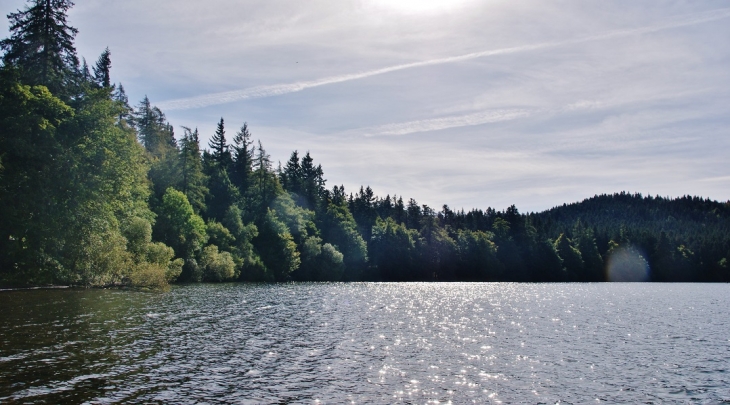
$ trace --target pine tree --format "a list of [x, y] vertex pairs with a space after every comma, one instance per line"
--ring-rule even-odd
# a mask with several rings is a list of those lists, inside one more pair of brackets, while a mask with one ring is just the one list
[[45, 85], [55, 95], [63, 95], [64, 86], [69, 82], [78, 66], [79, 62], [73, 42], [78, 30], [67, 24], [67, 12], [74, 4], [68, 0], [32, 0], [30, 7], [26, 6], [25, 10], [9, 14], [11, 37], [0, 42], [0, 48], [4, 49], [3, 61], [5, 65], [19, 67], [24, 83], [32, 85]]

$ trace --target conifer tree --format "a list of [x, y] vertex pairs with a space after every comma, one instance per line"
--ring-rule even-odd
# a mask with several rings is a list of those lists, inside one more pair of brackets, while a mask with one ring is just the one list
[[273, 198], [270, 176], [271, 178], [271, 164], [270, 155], [268, 155], [262, 145], [261, 141], [259, 139], [257, 150], [255, 172], [256, 183], [259, 201], [259, 207], [263, 212], [268, 206], [268, 204]]
[[321, 166], [314, 166], [313, 159], [308, 151], [302, 159], [301, 168], [301, 189], [300, 193], [303, 195], [305, 204], [310, 208], [317, 208], [319, 205], [319, 200], [323, 193], [325, 181], [323, 178], [323, 172]]
[[90, 71], [89, 67], [85, 58], [82, 58], [82, 63], [80, 68], [77, 73], [77, 76], [82, 80], [80, 81], [84, 84], [91, 83], [93, 78], [90, 72]]
[[225, 136], [224, 120], [222, 116], [217, 126], [216, 131], [209, 141], [209, 146], [212, 150], [211, 155], [213, 163], [214, 162], [222, 169], [228, 170], [231, 165], [231, 154], [229, 150]]
[[172, 126], [166, 120], [164, 113], [156, 107], [152, 106], [147, 96], [145, 96], [134, 115], [139, 138], [146, 150], [154, 157], [161, 158], [176, 149], [176, 143]]
[[422, 214], [421, 212], [421, 208], [415, 200], [412, 197], [408, 202], [406, 210], [407, 220], [406, 224], [408, 228], [413, 229], [418, 229], [421, 219]]
[[111, 61], [109, 48], [107, 47], [102, 53], [96, 63], [93, 69], [95, 82], [100, 86], [104, 88], [110, 88], [111, 86], [110, 72], [111, 66]]
[[555, 250], [557, 251], [559, 256], [562, 260], [565, 274], [568, 280], [576, 280], [578, 275], [582, 272], [584, 263], [579, 250], [573, 246], [570, 239], [562, 233], [554, 243]]
[[74, 4], [68, 0], [32, 0], [25, 10], [9, 14], [11, 37], [0, 42], [0, 46], [5, 52], [3, 59], [4, 65], [20, 67], [23, 83], [31, 85], [45, 85], [55, 95], [59, 96], [70, 80], [79, 63], [73, 42], [78, 30], [67, 24], [67, 12]]
[[132, 107], [129, 104], [129, 100], [124, 88], [120, 82], [115, 88], [112, 94], [112, 98], [118, 105], [119, 109], [118, 120], [117, 124], [122, 126], [126, 128], [134, 126], [134, 120], [132, 115], [133, 111]]
[[233, 139], [233, 171], [234, 183], [239, 189], [242, 195], [246, 195], [251, 184], [251, 180], [253, 169], [254, 148], [250, 133], [245, 122], [242, 127]]
[[291, 154], [289, 159], [281, 172], [280, 179], [283, 187], [288, 191], [292, 193], [299, 194], [301, 193], [302, 169], [297, 149]]
[[205, 200], [209, 192], [206, 185], [207, 179], [202, 169], [201, 153], [199, 143], [199, 134], [197, 128], [193, 131], [187, 127], [183, 127], [184, 133], [180, 143], [180, 166], [182, 173], [181, 186], [180, 184], [181, 191], [185, 194], [196, 213], [200, 214], [205, 211]]

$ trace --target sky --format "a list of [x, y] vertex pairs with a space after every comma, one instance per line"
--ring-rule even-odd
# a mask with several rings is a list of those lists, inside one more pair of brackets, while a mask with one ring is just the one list
[[[730, 199], [730, 5], [727, 1], [654, 1], [350, 0], [327, 1], [273, 0], [249, 1], [227, 0], [187, 1], [175, 0], [77, 0], [68, 22], [77, 29], [76, 50], [92, 64], [107, 45], [112, 55], [112, 81], [122, 83], [135, 106], [145, 95], [164, 112], [178, 135], [184, 126], [198, 128], [205, 145], [223, 116], [229, 141], [244, 122], [274, 160], [285, 163], [293, 150], [309, 154], [323, 167], [328, 188], [342, 184], [349, 194], [368, 184], [378, 196], [397, 195], [439, 209], [446, 203], [453, 209], [504, 209], [514, 203], [521, 212], [540, 211], [600, 194], [624, 191], [672, 197], [695, 195], [722, 201]], [[23, 0], [1, 0], [0, 11], [4, 15], [25, 6]], [[0, 37], [8, 37], [7, 23], [0, 25]]]

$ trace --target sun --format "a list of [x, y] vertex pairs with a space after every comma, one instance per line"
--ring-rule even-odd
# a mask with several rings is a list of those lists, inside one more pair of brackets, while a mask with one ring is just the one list
[[448, 11], [461, 7], [472, 0], [367, 0], [367, 3], [377, 8], [390, 10], [401, 13], [412, 14], [427, 14]]

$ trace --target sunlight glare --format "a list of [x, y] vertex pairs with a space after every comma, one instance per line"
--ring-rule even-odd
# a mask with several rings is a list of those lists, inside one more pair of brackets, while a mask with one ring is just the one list
[[379, 9], [384, 9], [406, 14], [426, 14], [449, 11], [460, 8], [473, 0], [368, 0], [367, 2], [371, 5]]

